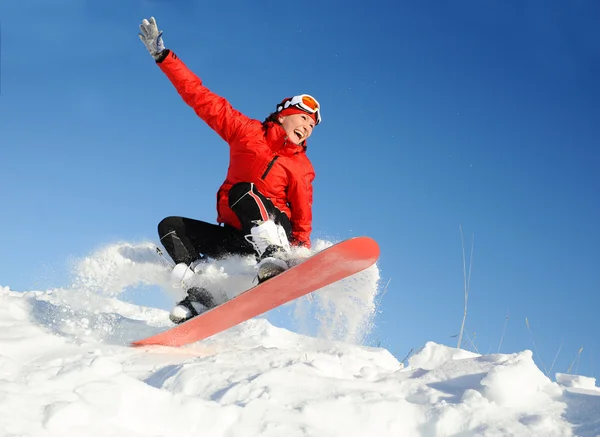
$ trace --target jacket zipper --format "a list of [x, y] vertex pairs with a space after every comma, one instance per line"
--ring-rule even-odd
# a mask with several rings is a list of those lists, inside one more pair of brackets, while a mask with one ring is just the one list
[[264, 180], [268, 174], [275, 163], [275, 162], [279, 157], [280, 156], [275, 156], [270, 162], [267, 167], [261, 178], [262, 179]]

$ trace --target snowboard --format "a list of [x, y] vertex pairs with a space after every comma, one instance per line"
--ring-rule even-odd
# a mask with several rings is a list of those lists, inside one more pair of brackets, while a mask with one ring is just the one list
[[276, 276], [245, 291], [228, 301], [183, 323], [155, 335], [132, 342], [132, 346], [159, 345], [177, 347], [205, 339], [284, 304], [366, 269], [377, 261], [380, 251], [376, 241], [368, 237], [355, 237], [333, 245], [323, 250]]

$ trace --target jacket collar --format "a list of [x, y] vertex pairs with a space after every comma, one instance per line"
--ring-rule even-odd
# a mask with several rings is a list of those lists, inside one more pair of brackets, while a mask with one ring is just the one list
[[291, 156], [298, 153], [304, 153], [307, 147], [305, 140], [303, 145], [296, 144], [289, 140], [285, 131], [279, 123], [271, 122], [267, 122], [265, 136], [268, 144], [273, 151], [274, 152], [282, 155]]

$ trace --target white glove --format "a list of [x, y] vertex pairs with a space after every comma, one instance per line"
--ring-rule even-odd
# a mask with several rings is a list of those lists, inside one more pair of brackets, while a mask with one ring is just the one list
[[139, 27], [141, 31], [139, 37], [155, 60], [159, 59], [165, 47], [162, 38], [162, 31], [159, 31], [154, 17], [151, 17], [150, 20], [144, 19]]

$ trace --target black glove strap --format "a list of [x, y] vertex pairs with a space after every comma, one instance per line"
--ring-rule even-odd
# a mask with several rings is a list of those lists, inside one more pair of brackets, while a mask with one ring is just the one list
[[165, 49], [157, 56], [159, 57], [155, 58], [156, 62], [157, 63], [161, 63], [169, 55], [170, 51], [169, 49]]

